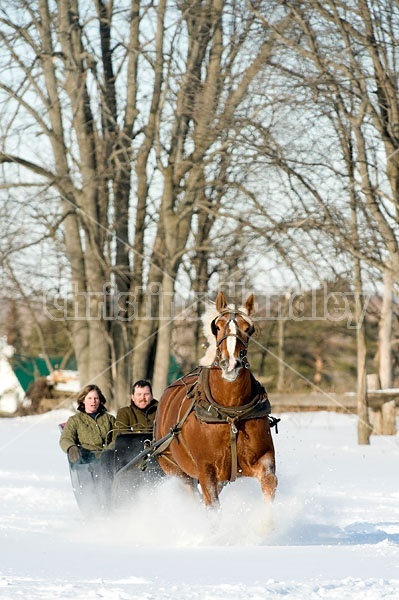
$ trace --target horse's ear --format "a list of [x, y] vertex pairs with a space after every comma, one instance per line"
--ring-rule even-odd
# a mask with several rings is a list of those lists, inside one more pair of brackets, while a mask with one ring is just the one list
[[244, 306], [247, 312], [247, 313], [249, 317], [252, 313], [254, 309], [255, 301], [254, 295], [252, 293], [248, 298]]
[[217, 296], [216, 299], [216, 309], [219, 313], [223, 311], [227, 306], [227, 301], [225, 295], [222, 291], [220, 291]]

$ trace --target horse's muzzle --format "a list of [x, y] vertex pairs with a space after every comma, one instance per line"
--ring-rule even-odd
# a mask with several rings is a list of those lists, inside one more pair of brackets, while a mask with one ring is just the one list
[[240, 368], [243, 366], [241, 360], [236, 359], [235, 363], [234, 368], [229, 370], [230, 361], [228, 357], [219, 361], [219, 365], [222, 371], [222, 378], [230, 382], [235, 381], [238, 375]]

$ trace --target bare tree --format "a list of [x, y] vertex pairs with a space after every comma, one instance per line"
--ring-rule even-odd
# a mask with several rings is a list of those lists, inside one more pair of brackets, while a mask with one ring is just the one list
[[[0, 34], [3, 50], [0, 60], [0, 98], [3, 114], [0, 157], [9, 190], [32, 177], [36, 185], [57, 194], [57, 213], [48, 225], [50, 238], [63, 232], [69, 271], [68, 292], [73, 343], [82, 383], [95, 380], [116, 403], [125, 403], [130, 378], [147, 376], [152, 369], [157, 393], [165, 386], [169, 359], [175, 283], [184, 257], [190, 256], [194, 215], [198, 216], [197, 227], [209, 228], [220, 215], [220, 206], [229, 200], [228, 192], [236, 183], [237, 151], [248, 123], [260, 117], [258, 102], [250, 96], [254, 83], [273, 52], [277, 34], [261, 25], [252, 10], [235, 0], [197, 0], [193, 2], [149, 3], [139, 0], [123, 0], [119, 5], [101, 0], [90, 3], [66, 0], [55, 5], [47, 0], [30, 3], [25, 0], [13, 0], [0, 12]], [[287, 23], [283, 17], [279, 29], [280, 34]]]
[[[284, 90], [282, 97], [275, 93], [276, 105], [274, 122], [256, 132], [258, 143], [263, 143], [265, 159], [281, 173], [286, 196], [282, 211], [272, 218], [257, 204], [258, 213], [263, 215], [271, 237], [276, 231], [276, 225], [285, 238], [276, 240], [275, 248], [288, 264], [309, 264], [301, 249], [309, 256], [313, 247], [319, 260], [328, 253], [333, 263], [343, 270], [351, 260], [353, 288], [360, 300], [364, 290], [359, 287], [367, 271], [379, 272], [381, 278], [397, 283], [399, 278], [398, 229], [399, 134], [398, 51], [399, 12], [397, 2], [359, 0], [345, 4], [332, 0], [311, 2], [285, 2], [281, 11], [291, 19], [292, 28], [282, 31], [273, 22], [269, 8], [255, 3], [253, 8], [261, 22], [273, 29], [281, 45], [275, 67], [276, 90]], [[365, 359], [364, 336], [359, 331], [359, 397], [361, 417], [367, 430], [368, 421], [365, 406]], [[391, 351], [390, 310], [385, 310], [381, 316], [380, 332], [381, 356], [389, 356]], [[287, 144], [287, 134], [281, 129], [282, 117], [291, 134], [291, 143]], [[366, 444], [369, 432], [358, 436]], [[330, 265], [318, 263], [319, 272]], [[389, 285], [385, 296], [390, 297]]]

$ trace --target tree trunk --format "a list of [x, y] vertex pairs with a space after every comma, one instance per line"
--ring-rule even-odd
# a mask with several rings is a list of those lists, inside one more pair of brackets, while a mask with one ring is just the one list
[[366, 370], [366, 345], [365, 326], [363, 316], [363, 304], [361, 298], [361, 282], [359, 264], [355, 268], [356, 277], [355, 284], [355, 311], [357, 327], [357, 399], [358, 429], [358, 444], [367, 446], [370, 442], [371, 429], [369, 419], [367, 401]]
[[160, 295], [161, 295], [163, 274], [162, 265], [163, 231], [162, 224], [160, 221], [154, 243], [150, 268], [145, 293], [140, 290], [137, 294], [138, 303], [137, 306], [138, 317], [135, 323], [133, 338], [133, 347], [132, 366], [133, 380], [152, 378], [153, 369], [151, 361], [154, 354], [153, 350], [156, 342], [159, 313]]
[[107, 399], [111, 406], [113, 401], [112, 374], [110, 366], [110, 340], [107, 328], [108, 323], [106, 319], [106, 299], [105, 276], [95, 256], [95, 249], [89, 247], [85, 257], [86, 261], [87, 283], [87, 299], [90, 312], [87, 319], [89, 328], [89, 381], [86, 383], [93, 383], [99, 386]]
[[388, 268], [384, 270], [383, 281], [384, 281], [383, 296], [379, 325], [378, 339], [379, 343], [379, 350], [378, 354], [379, 362], [379, 376], [382, 389], [389, 389], [392, 385], [392, 352], [391, 348], [392, 336], [392, 308], [393, 286], [393, 271]]
[[154, 367], [153, 384], [154, 394], [158, 399], [167, 385], [171, 348], [172, 330], [173, 326], [174, 294], [174, 277], [165, 273], [162, 285], [162, 294], [160, 300], [160, 316], [158, 333], [157, 337], [156, 354]]
[[281, 315], [277, 322], [278, 330], [277, 334], [278, 340], [278, 347], [277, 351], [278, 361], [278, 365], [277, 384], [276, 386], [277, 392], [283, 392], [285, 384], [285, 357], [284, 336], [285, 322], [284, 315]]

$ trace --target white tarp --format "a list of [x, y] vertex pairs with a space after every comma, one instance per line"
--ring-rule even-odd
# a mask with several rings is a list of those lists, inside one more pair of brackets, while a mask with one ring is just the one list
[[0, 338], [0, 411], [12, 414], [16, 411], [18, 407], [22, 402], [25, 396], [24, 391], [10, 364], [10, 359], [14, 353], [14, 349], [12, 346], [8, 345], [5, 338]]

